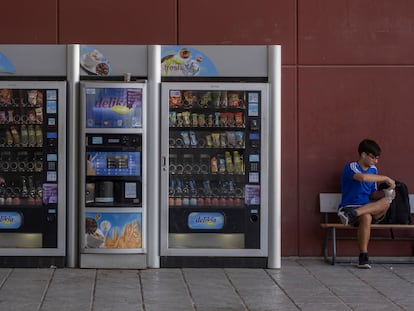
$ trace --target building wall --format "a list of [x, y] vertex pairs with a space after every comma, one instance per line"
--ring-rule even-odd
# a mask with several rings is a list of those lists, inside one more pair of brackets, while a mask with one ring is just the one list
[[[414, 2], [406, 0], [258, 0], [254, 1], [244, 0], [157, 0], [147, 1], [125, 0], [114, 1], [100, 0], [45, 0], [41, 1], [15, 0], [2, 3], [2, 25], [0, 29], [0, 44], [61, 44], [78, 43], [103, 44], [252, 45], [282, 44], [282, 171], [282, 256], [321, 256], [322, 231], [319, 227], [320, 220], [318, 193], [323, 192], [338, 192], [340, 188], [339, 177], [345, 162], [357, 159], [357, 145], [361, 139], [369, 137], [378, 141], [384, 149], [379, 165], [380, 172], [406, 182], [409, 188], [414, 189], [411, 155], [414, 151], [411, 135], [414, 129], [412, 101], [414, 90]], [[405, 243], [382, 244], [378, 242], [371, 249], [371, 254], [392, 255], [411, 255], [411, 247]], [[340, 255], [351, 255], [357, 253], [356, 242], [349, 242]]]

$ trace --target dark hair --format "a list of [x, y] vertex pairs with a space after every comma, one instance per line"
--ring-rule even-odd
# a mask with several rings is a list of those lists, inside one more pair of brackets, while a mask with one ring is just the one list
[[370, 139], [365, 139], [361, 141], [358, 147], [359, 156], [360, 155], [364, 152], [368, 154], [371, 154], [375, 156], [375, 157], [379, 157], [381, 154], [381, 149], [379, 145], [374, 141]]

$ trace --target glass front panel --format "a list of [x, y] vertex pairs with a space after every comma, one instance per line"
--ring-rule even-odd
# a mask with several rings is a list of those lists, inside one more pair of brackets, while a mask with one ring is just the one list
[[5, 244], [3, 243], [0, 247], [50, 247], [57, 247], [57, 220], [58, 191], [58, 146], [59, 142], [58, 131], [58, 106], [59, 90], [44, 88], [45, 84], [42, 88], [0, 88], [0, 210], [0, 232], [12, 238]]
[[[169, 221], [169, 246], [176, 248], [207, 248], [211, 247], [224, 249], [251, 248], [260, 248], [260, 204], [261, 126], [260, 122], [261, 106], [261, 90], [219, 90], [168, 89], [169, 151], [168, 213]], [[206, 243], [206, 237], [210, 237], [210, 243]]]

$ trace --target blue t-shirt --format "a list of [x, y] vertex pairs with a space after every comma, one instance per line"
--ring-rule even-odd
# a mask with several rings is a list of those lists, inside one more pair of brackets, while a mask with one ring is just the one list
[[374, 182], [363, 182], [353, 179], [353, 177], [356, 173], [369, 174], [377, 174], [377, 170], [376, 166], [370, 166], [367, 170], [363, 170], [357, 162], [352, 162], [346, 164], [344, 169], [342, 173], [341, 181], [342, 195], [342, 200], [339, 207], [348, 206], [359, 206], [364, 205], [370, 202], [370, 195], [373, 191], [377, 190], [377, 184]]

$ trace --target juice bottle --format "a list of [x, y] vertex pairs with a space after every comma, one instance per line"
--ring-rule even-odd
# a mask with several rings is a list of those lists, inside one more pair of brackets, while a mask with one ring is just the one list
[[9, 145], [13, 145], [13, 137], [9, 129], [7, 129], [6, 132], [6, 144]]
[[17, 130], [16, 126], [12, 126], [11, 128], [11, 132], [13, 139], [14, 143], [17, 145], [21, 144], [20, 143], [20, 136], [18, 131]]
[[36, 143], [35, 130], [33, 125], [28, 125], [28, 142], [30, 146], [35, 146]]
[[35, 134], [36, 138], [37, 146], [42, 147], [43, 145], [43, 134], [42, 129], [40, 125], [36, 125], [35, 130]]
[[225, 153], [225, 157], [226, 169], [229, 174], [233, 174], [234, 172], [234, 167], [231, 155], [229, 151], [226, 151]]
[[25, 146], [28, 144], [28, 133], [27, 126], [24, 124], [22, 124], [20, 129], [21, 143], [24, 147]]

